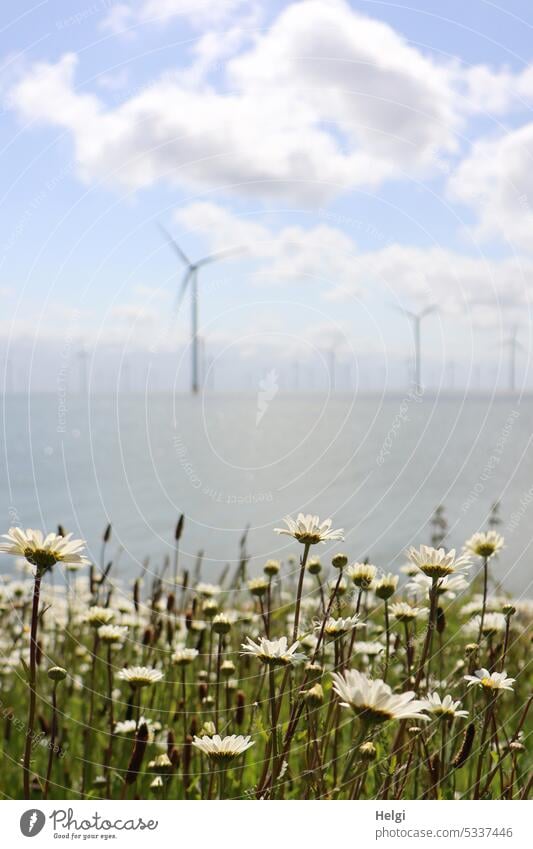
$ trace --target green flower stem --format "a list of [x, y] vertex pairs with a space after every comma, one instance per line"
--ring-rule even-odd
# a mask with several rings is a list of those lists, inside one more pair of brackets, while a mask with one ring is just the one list
[[43, 798], [46, 799], [48, 795], [53, 762], [55, 742], [57, 731], [57, 681], [54, 681], [52, 692], [52, 714], [51, 729], [48, 762], [45, 783], [43, 791]]
[[293, 643], [297, 640], [300, 614], [301, 600], [306, 564], [311, 544], [307, 543], [304, 546], [304, 552], [301, 561], [296, 600], [293, 634]]
[[23, 790], [25, 799], [30, 799], [30, 759], [34, 733], [36, 698], [37, 693], [36, 686], [36, 673], [37, 639], [39, 616], [39, 608], [41, 584], [41, 573], [38, 566], [34, 581], [30, 641], [29, 692], [29, 702], [27, 728], [23, 761]]
[[385, 667], [383, 677], [383, 679], [386, 683], [388, 674], [390, 658], [390, 622], [388, 606], [388, 601], [386, 598], [384, 601], [384, 616], [385, 620], [386, 642], [386, 648]]
[[484, 623], [486, 611], [487, 596], [488, 590], [488, 558], [486, 555], [483, 559], [483, 597], [481, 614], [480, 619], [480, 624], [478, 636], [478, 644], [481, 644]]

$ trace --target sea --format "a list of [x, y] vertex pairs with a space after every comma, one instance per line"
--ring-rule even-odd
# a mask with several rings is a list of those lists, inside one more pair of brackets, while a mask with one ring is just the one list
[[[393, 395], [287, 395], [267, 390], [263, 392], [231, 395], [137, 394], [74, 396], [52, 394], [10, 395], [2, 399], [3, 450], [0, 462], [0, 512], [2, 531], [14, 524], [54, 531], [58, 524], [87, 540], [91, 556], [100, 563], [102, 531], [111, 522], [113, 533], [104, 558], [113, 560], [114, 574], [122, 579], [137, 575], [147, 565], [156, 571], [174, 551], [174, 528], [181, 513], [185, 516], [179, 563], [191, 569], [202, 551], [202, 578], [214, 581], [227, 563], [232, 570], [239, 562], [244, 529], [250, 574], [257, 573], [267, 558], [281, 559], [300, 554], [300, 546], [291, 538], [274, 533], [287, 514], [313, 513], [345, 530], [345, 542], [319, 546], [314, 551], [327, 566], [330, 555], [342, 550], [353, 560], [368, 558], [384, 570], [395, 570], [404, 560], [407, 546], [430, 542], [432, 514], [441, 505], [448, 525], [445, 546], [460, 548], [471, 533], [487, 527], [493, 506], [507, 545], [494, 567], [499, 585], [518, 595], [533, 595], [533, 458], [531, 447], [533, 428], [533, 399], [509, 395], [488, 396], [432, 395], [411, 390]], [[0, 572], [8, 572], [12, 565], [7, 557], [0, 558]]]

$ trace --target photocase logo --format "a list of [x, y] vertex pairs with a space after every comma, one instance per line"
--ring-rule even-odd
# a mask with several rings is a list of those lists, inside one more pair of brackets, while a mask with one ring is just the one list
[[259, 382], [259, 388], [257, 398], [256, 427], [260, 423], [267, 410], [270, 403], [277, 394], [279, 390], [278, 381], [278, 376], [276, 370], [272, 369], [267, 373], [266, 377]]
[[20, 819], [20, 829], [23, 835], [27, 837], [33, 837], [40, 833], [45, 824], [46, 818], [44, 813], [38, 809], [30, 809], [23, 813]]

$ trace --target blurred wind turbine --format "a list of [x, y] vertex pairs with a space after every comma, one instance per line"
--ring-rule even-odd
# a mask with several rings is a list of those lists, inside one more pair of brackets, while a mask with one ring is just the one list
[[87, 363], [89, 355], [82, 343], [82, 347], [78, 350], [77, 354], [79, 370], [78, 376], [79, 380], [79, 394], [83, 396], [87, 395], [88, 384], [87, 375]]
[[437, 311], [437, 305], [429, 305], [417, 313], [402, 307], [395, 307], [395, 309], [403, 314], [412, 322], [414, 341], [414, 383], [416, 390], [421, 390], [421, 338], [420, 331], [422, 319], [431, 313]]
[[175, 310], [177, 314], [189, 285], [191, 293], [191, 354], [192, 358], [191, 377], [191, 390], [193, 394], [197, 394], [199, 390], [198, 311], [198, 270], [207, 265], [221, 260], [228, 256], [241, 252], [242, 249], [230, 249], [214, 253], [192, 262], [184, 252], [173, 237], [168, 233], [164, 227], [160, 226], [161, 231], [185, 268], [181, 286], [176, 301]]
[[328, 368], [330, 387], [330, 391], [334, 392], [336, 389], [336, 351], [334, 346], [332, 346], [327, 353]]
[[509, 378], [509, 391], [515, 392], [516, 386], [516, 358], [517, 350], [526, 350], [517, 337], [518, 328], [515, 325], [511, 330], [511, 334], [503, 343], [504, 346], [509, 347], [509, 370], [508, 374]]

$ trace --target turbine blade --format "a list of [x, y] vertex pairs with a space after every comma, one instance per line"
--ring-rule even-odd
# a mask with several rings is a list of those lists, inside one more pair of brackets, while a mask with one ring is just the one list
[[175, 301], [174, 308], [174, 315], [178, 314], [180, 308], [187, 290], [188, 284], [192, 276], [193, 271], [192, 273], [191, 269], [188, 269], [185, 274], [183, 279], [182, 284]]
[[191, 262], [175, 240], [170, 234], [163, 226], [159, 224], [159, 228], [171, 247], [185, 265], [187, 265], [190, 269], [191, 265]]
[[238, 254], [243, 252], [244, 248], [240, 247], [220, 251], [213, 254], [207, 256], [195, 263], [196, 267], [199, 267], [204, 265], [222, 260], [229, 256]]
[[433, 312], [438, 311], [438, 306], [434, 304], [426, 307], [419, 313], [419, 317], [422, 318], [429, 314]]
[[398, 312], [403, 315], [412, 319], [416, 319], [417, 318], [416, 314], [409, 310], [403, 307], [399, 306], [393, 304], [392, 307], [396, 312]]

